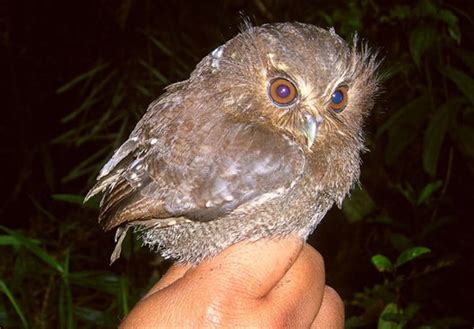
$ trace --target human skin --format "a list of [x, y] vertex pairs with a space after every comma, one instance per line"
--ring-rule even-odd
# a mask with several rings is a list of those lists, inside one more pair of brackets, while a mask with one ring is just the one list
[[344, 310], [343, 303], [336, 291], [325, 285], [324, 259], [316, 250], [295, 236], [282, 239], [264, 240], [250, 243], [246, 242], [235, 244], [215, 257], [204, 261], [197, 266], [185, 265], [174, 265], [131, 311], [119, 328], [205, 327], [306, 328], [344, 328]]

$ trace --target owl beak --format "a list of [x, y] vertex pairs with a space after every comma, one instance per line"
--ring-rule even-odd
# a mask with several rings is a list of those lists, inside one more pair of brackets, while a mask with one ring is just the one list
[[313, 145], [316, 138], [317, 137], [318, 129], [323, 120], [319, 115], [314, 116], [314, 115], [305, 112], [304, 117], [304, 123], [302, 129], [303, 132], [306, 137], [307, 143], [308, 148], [309, 148]]

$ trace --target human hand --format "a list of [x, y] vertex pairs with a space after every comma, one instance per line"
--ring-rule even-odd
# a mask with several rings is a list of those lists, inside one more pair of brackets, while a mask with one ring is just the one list
[[206, 260], [194, 267], [187, 265], [173, 265], [165, 275], [132, 310], [122, 323], [120, 328], [196, 327], [211, 327], [304, 328], [344, 328], [344, 312], [342, 300], [333, 289], [325, 285], [324, 263], [320, 253], [296, 237], [282, 239], [262, 240], [252, 243], [244, 242], [233, 245], [214, 258]]

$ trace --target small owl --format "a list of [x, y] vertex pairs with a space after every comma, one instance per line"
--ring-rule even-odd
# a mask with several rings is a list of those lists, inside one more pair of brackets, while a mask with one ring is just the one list
[[377, 87], [375, 72], [378, 64], [374, 56], [364, 47], [358, 48], [356, 39], [350, 47], [334, 31], [299, 23], [265, 24], [259, 27], [246, 26], [241, 33], [206, 56], [196, 67], [189, 79], [168, 86], [165, 93], [151, 104], [128, 138], [115, 152], [101, 170], [96, 183], [85, 199], [104, 191], [100, 207], [99, 221], [106, 230], [117, 228], [115, 249], [111, 257], [111, 263], [119, 257], [121, 244], [129, 227], [139, 232], [145, 245], [178, 262], [195, 264], [237, 242], [279, 237], [294, 234], [305, 240], [335, 202], [339, 207], [346, 194], [358, 179], [360, 171], [360, 153], [363, 149], [363, 121], [372, 107]]

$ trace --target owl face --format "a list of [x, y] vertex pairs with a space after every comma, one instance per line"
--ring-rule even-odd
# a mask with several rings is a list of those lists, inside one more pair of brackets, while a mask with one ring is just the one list
[[268, 29], [264, 26], [260, 27], [250, 27], [228, 43], [215, 50], [211, 55], [214, 72], [219, 71], [225, 72], [225, 81], [233, 81], [231, 93], [227, 83], [217, 83], [222, 93], [231, 95], [224, 102], [237, 118], [268, 124], [297, 141], [308, 152], [312, 152], [319, 147], [354, 147], [355, 144], [362, 145], [362, 121], [371, 104], [375, 83], [373, 75], [376, 65], [374, 60], [363, 50], [356, 49], [355, 42], [352, 49], [332, 30], [326, 30], [303, 24], [284, 24]]

